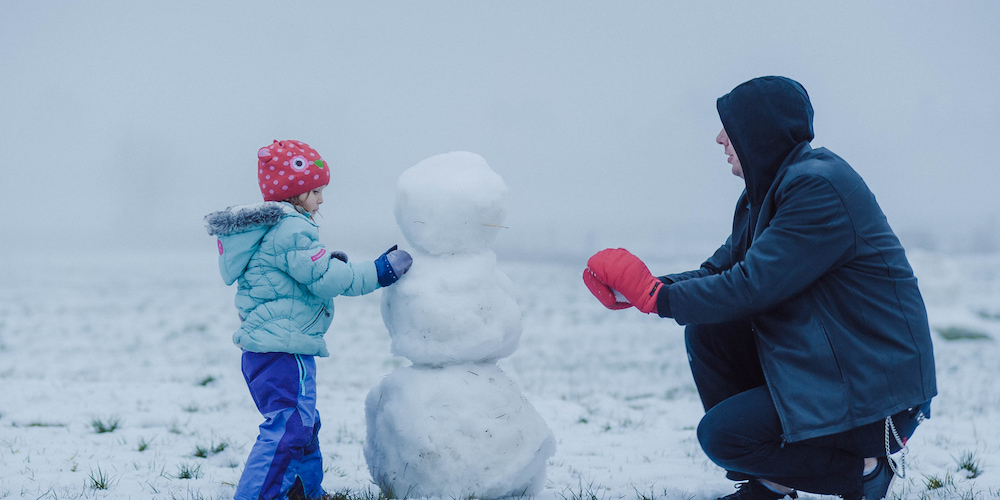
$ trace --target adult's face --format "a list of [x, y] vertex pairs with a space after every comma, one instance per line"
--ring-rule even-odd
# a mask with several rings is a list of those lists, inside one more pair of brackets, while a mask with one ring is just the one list
[[725, 129], [724, 127], [716, 137], [716, 142], [724, 147], [724, 151], [728, 156], [728, 161], [732, 166], [732, 174], [743, 179], [744, 175], [740, 161], [734, 149]]

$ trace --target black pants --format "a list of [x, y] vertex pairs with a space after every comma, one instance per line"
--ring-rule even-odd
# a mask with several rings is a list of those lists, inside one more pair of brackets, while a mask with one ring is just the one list
[[[766, 479], [799, 490], [822, 494], [850, 494], [860, 491], [864, 457], [886, 456], [884, 420], [843, 432], [792, 443], [783, 443], [781, 424], [762, 373], [753, 333], [748, 322], [725, 323], [687, 326], [685, 335], [690, 367], [706, 412], [698, 428], [698, 437], [704, 451], [711, 460], [728, 471], [727, 477], [736, 480], [755, 478]], [[911, 436], [918, 423], [917, 414], [928, 409], [921, 407], [901, 412], [893, 417], [893, 423], [904, 441]], [[894, 439], [890, 439], [890, 452], [894, 453], [900, 449]]]

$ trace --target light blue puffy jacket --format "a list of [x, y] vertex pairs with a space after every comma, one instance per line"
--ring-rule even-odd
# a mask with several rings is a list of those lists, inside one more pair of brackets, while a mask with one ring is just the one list
[[234, 344], [246, 350], [256, 352], [277, 352], [321, 356], [329, 356], [324, 336], [331, 323], [334, 311], [333, 298], [338, 295], [356, 296], [369, 293], [379, 288], [375, 262], [347, 263], [331, 258], [330, 253], [318, 240], [318, 227], [308, 217], [296, 211], [292, 205], [284, 202], [265, 202], [260, 204], [228, 208], [205, 217], [209, 234], [218, 237], [220, 271], [226, 284], [239, 283], [235, 301], [242, 323], [233, 336]]

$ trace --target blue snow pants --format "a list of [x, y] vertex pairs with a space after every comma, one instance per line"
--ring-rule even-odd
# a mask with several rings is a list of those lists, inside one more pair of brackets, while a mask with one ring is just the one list
[[[864, 457], [886, 456], [885, 423], [880, 421], [838, 433], [792, 443], [784, 443], [781, 424], [760, 365], [755, 338], [748, 321], [714, 324], [688, 325], [684, 331], [691, 371], [706, 412], [696, 431], [705, 454], [714, 462], [727, 470], [727, 477], [732, 480], [765, 479], [799, 490], [813, 493], [845, 495], [860, 491]], [[903, 442], [912, 435], [923, 416], [929, 416], [930, 411], [928, 403], [903, 411], [891, 417]], [[892, 438], [889, 453], [895, 453], [901, 448]]]
[[284, 498], [297, 479], [301, 482], [306, 498], [318, 498], [325, 494], [321, 486], [323, 476], [322, 459], [317, 435], [320, 429], [320, 417], [316, 409], [315, 361], [313, 356], [297, 355], [286, 353], [265, 353], [243, 352], [242, 370], [255, 404], [265, 420], [259, 427], [259, 435], [249, 455], [235, 494], [235, 500], [268, 500]]

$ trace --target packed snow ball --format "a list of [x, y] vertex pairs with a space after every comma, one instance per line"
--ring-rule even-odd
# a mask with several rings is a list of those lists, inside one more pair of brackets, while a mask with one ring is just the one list
[[555, 452], [554, 436], [542, 418], [525, 398], [515, 383], [494, 364], [458, 365], [442, 368], [403, 367], [391, 373], [366, 397], [367, 437], [364, 446], [364, 454], [373, 478], [383, 491], [402, 497], [485, 498], [519, 497], [538, 493], [544, 485], [546, 462]]
[[398, 225], [406, 238], [418, 251], [433, 255], [448, 253], [467, 253], [485, 250], [493, 243], [505, 219], [507, 186], [480, 155], [468, 152], [451, 152], [427, 158], [404, 172], [398, 180], [395, 214]]
[[383, 292], [381, 311], [383, 320], [392, 341], [392, 353], [409, 359], [414, 363], [440, 366], [457, 363], [494, 361], [512, 354], [516, 349], [522, 332], [521, 311], [514, 298], [513, 284], [508, 277], [496, 268], [496, 255], [490, 250], [474, 254], [432, 256], [421, 254], [414, 255], [414, 265], [408, 275]]

